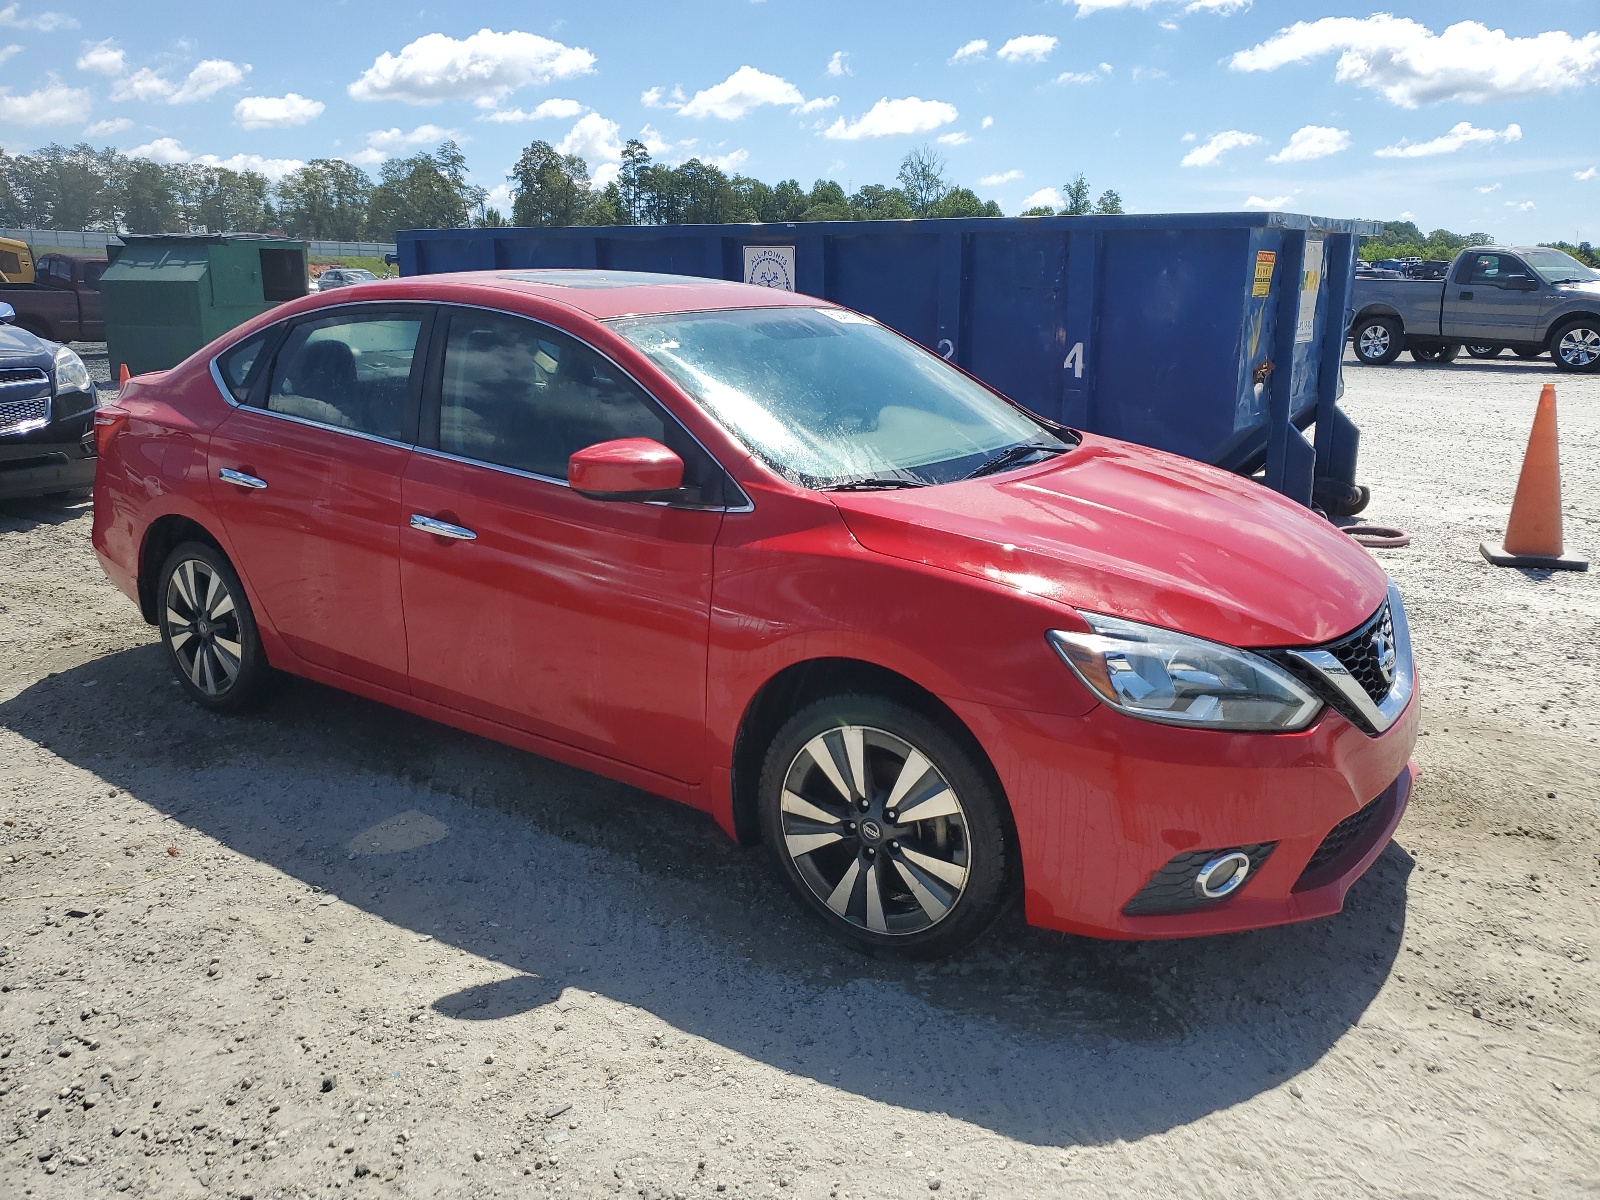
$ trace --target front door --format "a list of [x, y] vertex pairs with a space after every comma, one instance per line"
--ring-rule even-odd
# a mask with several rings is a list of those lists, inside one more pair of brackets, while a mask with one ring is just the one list
[[1516, 256], [1494, 251], [1467, 256], [1456, 268], [1445, 285], [1441, 330], [1446, 338], [1469, 342], [1478, 337], [1486, 341], [1534, 341], [1538, 327], [1540, 313], [1545, 303], [1539, 278]]
[[424, 405], [423, 437], [437, 449], [416, 451], [404, 475], [401, 562], [413, 694], [684, 782], [697, 783], [702, 747], [713, 546], [723, 513], [690, 493], [684, 506], [589, 500], [565, 484], [567, 457], [582, 447], [619, 437], [654, 437], [685, 456], [687, 483], [720, 471], [661, 408], [610, 361], [566, 334], [521, 317], [472, 309], [450, 310], [436, 392]]
[[341, 309], [336, 315], [308, 318], [293, 325], [246, 403], [235, 410], [212, 435], [209, 458], [212, 491], [244, 576], [271, 623], [292, 652], [309, 663], [403, 691], [407, 680], [406, 646], [398, 561], [402, 478], [411, 455], [421, 371], [418, 344], [431, 311], [422, 305], [395, 309]]

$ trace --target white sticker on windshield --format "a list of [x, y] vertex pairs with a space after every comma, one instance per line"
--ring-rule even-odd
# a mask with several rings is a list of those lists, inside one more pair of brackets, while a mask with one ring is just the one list
[[847, 309], [837, 308], [823, 308], [816, 310], [837, 322], [849, 324], [869, 324], [873, 323], [872, 319], [863, 315]]

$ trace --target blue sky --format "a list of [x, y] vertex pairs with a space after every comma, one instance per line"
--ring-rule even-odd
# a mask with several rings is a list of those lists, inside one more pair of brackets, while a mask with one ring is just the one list
[[1081, 170], [1096, 191], [1113, 186], [1133, 212], [1280, 208], [1326, 215], [1416, 219], [1421, 226], [1486, 231], [1506, 241], [1600, 238], [1600, 0], [1459, 0], [1388, 5], [1234, 0], [1055, 0], [896, 4], [827, 0], [691, 0], [685, 3], [498, 3], [444, 6], [280, 1], [269, 5], [0, 0], [0, 145], [12, 152], [85, 139], [162, 160], [253, 165], [273, 176], [311, 157], [341, 156], [369, 167], [453, 135], [466, 152], [476, 181], [497, 188], [522, 145], [538, 137], [583, 155], [603, 182], [623, 139], [640, 136], [667, 162], [698, 156], [764, 179], [834, 177], [849, 187], [891, 179], [904, 152], [926, 141], [946, 155], [950, 177], [1014, 213]]

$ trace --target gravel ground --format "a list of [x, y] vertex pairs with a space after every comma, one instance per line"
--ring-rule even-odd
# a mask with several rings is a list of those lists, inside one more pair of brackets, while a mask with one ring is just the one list
[[0, 1195], [52, 1197], [925, 1196], [1580, 1196], [1600, 1192], [1600, 989], [1596, 965], [1600, 795], [1600, 571], [1562, 575], [1489, 568], [1476, 545], [1502, 528], [1540, 382], [1556, 378], [1563, 411], [1569, 548], [1600, 554], [1600, 378], [1556, 377], [1548, 363], [1495, 362], [1348, 370], [1346, 405], [1364, 431], [1363, 476], [1376, 495], [1369, 517], [1411, 529], [1413, 546], [1379, 554], [1407, 594], [1426, 687], [1421, 783], [1399, 835], [1335, 918], [1291, 929], [1168, 944], [1106, 944], [1009, 926], [968, 957], [922, 968], [871, 961], [822, 939], [757, 854], [732, 848], [704, 817], [612, 783], [303, 682], [288, 680], [248, 718], [215, 719], [183, 700], [151, 631], [102, 576], [90, 549], [87, 504], [0, 503]]

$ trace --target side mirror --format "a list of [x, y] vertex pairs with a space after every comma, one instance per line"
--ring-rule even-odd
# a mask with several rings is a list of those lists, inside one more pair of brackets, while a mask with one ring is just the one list
[[578, 451], [569, 457], [568, 481], [573, 490], [591, 499], [607, 501], [651, 501], [671, 498], [682, 489], [684, 465], [680, 457], [664, 445], [648, 438], [626, 438], [599, 443]]
[[14, 308], [8, 303], [0, 302], [0, 325], [11, 324], [15, 319], [16, 314]]

